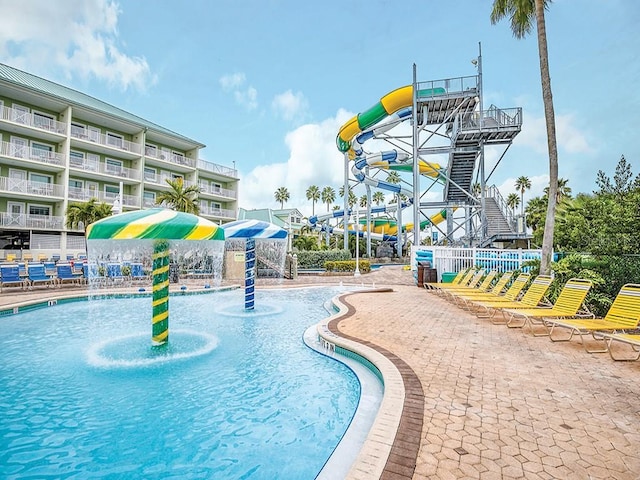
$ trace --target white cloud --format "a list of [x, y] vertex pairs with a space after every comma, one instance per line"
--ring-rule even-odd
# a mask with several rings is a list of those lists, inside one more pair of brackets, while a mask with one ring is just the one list
[[[594, 149], [590, 144], [588, 140], [589, 136], [588, 132], [582, 132], [575, 124], [575, 117], [571, 114], [564, 115], [556, 115], [556, 136], [558, 148], [570, 153], [592, 153]], [[536, 153], [547, 155], [548, 150], [547, 145], [546, 122], [544, 116], [540, 117], [535, 117], [524, 114], [522, 129], [514, 141], [514, 146], [529, 147]]]
[[[286, 187], [291, 195], [284, 207], [296, 207], [306, 215], [311, 215], [311, 204], [306, 198], [306, 191], [309, 186], [316, 185], [322, 190], [325, 186], [332, 186], [336, 191], [336, 202], [340, 199], [337, 192], [343, 181], [344, 164], [342, 155], [335, 146], [335, 140], [339, 127], [352, 115], [340, 109], [336, 116], [315, 124], [305, 124], [289, 132], [284, 139], [289, 149], [289, 157], [286, 162], [258, 166], [241, 179], [240, 199], [239, 203], [242, 208], [268, 208], [279, 209], [280, 205], [274, 198], [274, 192], [280, 187]], [[321, 204], [316, 204], [316, 214], [325, 212], [327, 207]]]
[[258, 103], [257, 99], [258, 93], [256, 89], [252, 86], [245, 87], [246, 81], [246, 77], [244, 73], [236, 73], [225, 75], [220, 78], [219, 82], [225, 92], [229, 92], [232, 93], [236, 103], [244, 107], [249, 111], [254, 110], [258, 107]]
[[293, 93], [290, 89], [285, 92], [275, 96], [272, 103], [272, 107], [276, 113], [286, 120], [289, 121], [304, 117], [305, 114], [308, 108], [308, 103], [304, 95], [300, 92]]
[[118, 4], [111, 0], [68, 0], [64, 2], [53, 2], [45, 0], [24, 0], [17, 5], [13, 0], [0, 0], [0, 10], [3, 16], [3, 26], [0, 30], [0, 57], [3, 61], [16, 67], [49, 76], [61, 68], [68, 79], [77, 75], [84, 79], [94, 77], [126, 90], [131, 87], [142, 91], [157, 81], [144, 57], [129, 56], [121, 51], [117, 26], [120, 10]]

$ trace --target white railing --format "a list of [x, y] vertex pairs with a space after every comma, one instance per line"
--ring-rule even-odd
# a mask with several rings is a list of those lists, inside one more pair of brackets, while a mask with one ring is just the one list
[[4, 212], [0, 212], [0, 226], [6, 228], [24, 228], [50, 230], [62, 230], [64, 226], [64, 217], [58, 216], [35, 215], [21, 214], [15, 214]]
[[206, 208], [200, 207], [200, 215], [205, 215], [218, 217], [223, 218], [235, 219], [235, 210], [216, 208]]
[[16, 194], [20, 194], [35, 195], [51, 197], [64, 197], [64, 189], [62, 185], [32, 181], [7, 177], [0, 177], [0, 191]]
[[160, 160], [178, 165], [185, 166], [192, 168], [195, 168], [196, 164], [195, 160], [185, 156], [162, 150], [146, 147], [145, 150], [145, 156], [149, 158]]
[[429, 246], [412, 247], [411, 258], [412, 270], [417, 268], [417, 250], [430, 251], [431, 267], [437, 269], [440, 279], [445, 272], [458, 272], [470, 267], [481, 267], [487, 269], [494, 269], [502, 272], [518, 270], [526, 271], [530, 268], [523, 264], [529, 261], [541, 258], [541, 249], [493, 249]]
[[[73, 201], [84, 202], [88, 201], [92, 198], [95, 198], [99, 201], [112, 204], [117, 197], [118, 199], [118, 194], [109, 192], [97, 192], [93, 190], [73, 187], [69, 187], [68, 198]], [[140, 206], [140, 199], [136, 196], [123, 194], [123, 200], [124, 206], [139, 208]]]
[[65, 155], [60, 153], [52, 152], [36, 148], [31, 148], [25, 145], [8, 142], [2, 142], [0, 146], [0, 153], [2, 156], [34, 161], [54, 165], [64, 165], [65, 161]]
[[137, 180], [140, 178], [140, 174], [138, 170], [120, 166], [113, 165], [88, 159], [83, 159], [72, 156], [70, 160], [70, 167], [81, 170], [99, 173], [106, 174], [118, 177]]
[[2, 120], [17, 124], [23, 125], [42, 130], [55, 133], [61, 135], [66, 135], [67, 127], [66, 123], [59, 122], [41, 115], [27, 112], [21, 110], [3, 106], [0, 110], [0, 120]]
[[233, 168], [226, 167], [218, 164], [199, 159], [197, 165], [199, 169], [231, 177], [237, 178], [237, 170]]
[[203, 193], [229, 198], [235, 199], [237, 196], [237, 192], [233, 190], [213, 186], [204, 183], [200, 183], [199, 185], [201, 193]]
[[[145, 172], [144, 177], [145, 182], [152, 183], [166, 187], [168, 187], [166, 180], [174, 181], [176, 179], [170, 175]], [[185, 188], [197, 184], [191, 181], [183, 180], [183, 184]]]
[[92, 131], [87, 129], [76, 126], [71, 126], [71, 137], [77, 139], [116, 149], [123, 151], [130, 152], [139, 155], [142, 151], [140, 145], [117, 137]]
[[494, 185], [486, 189], [486, 197], [493, 198], [504, 217], [507, 222], [514, 232], [516, 230], [516, 222], [513, 210], [511, 207], [509, 207], [496, 186]]

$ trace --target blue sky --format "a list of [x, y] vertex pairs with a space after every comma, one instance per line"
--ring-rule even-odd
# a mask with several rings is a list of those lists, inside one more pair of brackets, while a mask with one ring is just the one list
[[[286, 0], [117, 0], [0, 0], [4, 23], [0, 33], [0, 61], [76, 89], [208, 145], [200, 155], [206, 160], [238, 168], [241, 179], [240, 207], [280, 207], [273, 197], [275, 189], [285, 185], [292, 194], [287, 206], [297, 206], [306, 214], [312, 213], [304, 193], [309, 185], [340, 187], [344, 161], [335, 147], [336, 132], [346, 120], [376, 103], [384, 94], [412, 82], [412, 65], [416, 63], [419, 82], [476, 74], [472, 61], [478, 54], [478, 42], [482, 44], [485, 106], [524, 107], [523, 129], [488, 182], [498, 185], [504, 196], [515, 192], [514, 179], [525, 174], [534, 183], [524, 200], [541, 194], [548, 181], [548, 161], [535, 32], [521, 41], [512, 36], [508, 20], [492, 26], [489, 19], [492, 1], [431, 2], [423, 0], [326, 0], [318, 3]], [[640, 173], [640, 147], [637, 138], [640, 102], [636, 84], [640, 76], [640, 35], [636, 34], [640, 16], [640, 3], [635, 0], [555, 0], [546, 14], [552, 85], [558, 135], [560, 177], [568, 179], [573, 192], [592, 192], [598, 169], [611, 176], [622, 154]], [[487, 151], [487, 173], [491, 170], [502, 151]]]

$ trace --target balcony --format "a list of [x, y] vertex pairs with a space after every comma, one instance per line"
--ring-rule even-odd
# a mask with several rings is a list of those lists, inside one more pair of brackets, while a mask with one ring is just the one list
[[60, 142], [67, 132], [67, 127], [66, 123], [59, 122], [41, 114], [27, 112], [23, 110], [2, 106], [0, 109], [0, 124], [4, 124], [2, 128], [14, 133], [21, 134], [57, 142]]
[[201, 194], [209, 195], [221, 198], [228, 199], [237, 199], [237, 191], [223, 188], [219, 187], [215, 187], [208, 184], [199, 183], [199, 185]]
[[199, 159], [197, 163], [198, 169], [205, 172], [212, 173], [223, 176], [228, 177], [234, 178], [238, 178], [237, 171], [236, 169], [227, 167], [217, 164], [203, 160]]
[[119, 157], [131, 159], [140, 157], [142, 149], [140, 145], [112, 135], [103, 134], [75, 126], [71, 126], [71, 138], [74, 140], [73, 145], [92, 151], [99, 152], [108, 155], [115, 155]]
[[55, 199], [64, 199], [64, 189], [62, 185], [47, 183], [37, 182], [15, 178], [4, 177], [0, 177], [0, 192], [9, 194], [13, 197], [18, 196], [41, 200], [45, 196], [48, 200]]
[[60, 216], [33, 215], [25, 214], [15, 214], [4, 212], [0, 212], [0, 227], [4, 228], [50, 230], [60, 231], [64, 229], [64, 217]]
[[178, 154], [154, 148], [146, 147], [145, 150], [145, 163], [151, 165], [157, 165], [164, 166], [171, 165], [173, 170], [184, 172], [189, 172], [196, 168], [196, 161], [183, 155]]
[[200, 207], [200, 215], [219, 218], [219, 219], [236, 220], [236, 214], [235, 210], [226, 209], [218, 208], [206, 208]]
[[24, 167], [26, 163], [32, 163], [33, 166], [42, 169], [52, 171], [59, 171], [64, 168], [66, 157], [64, 154], [58, 153], [37, 148], [33, 148], [17, 143], [1, 142], [0, 147], [0, 155], [6, 159], [6, 163]]
[[85, 159], [72, 156], [70, 159], [70, 168], [83, 171], [91, 174], [90, 177], [98, 177], [102, 175], [108, 175], [112, 177], [116, 177], [120, 180], [134, 180], [136, 181], [140, 179], [140, 175], [138, 170], [128, 168], [105, 163], [90, 159]]
[[[84, 202], [88, 201], [92, 198], [96, 198], [98, 201], [112, 204], [118, 196], [118, 193], [104, 192], [99, 192], [94, 190], [71, 187], [69, 189], [68, 196], [69, 200], [77, 202]], [[140, 208], [140, 199], [136, 196], [124, 194], [123, 197], [123, 202], [125, 207]]]
[[[177, 179], [170, 175], [145, 172], [144, 177], [145, 183], [152, 184], [163, 187], [162, 189], [166, 190], [170, 188], [166, 181], [168, 180], [173, 181]], [[185, 188], [196, 184], [195, 182], [191, 182], [183, 179], [183, 184]]]

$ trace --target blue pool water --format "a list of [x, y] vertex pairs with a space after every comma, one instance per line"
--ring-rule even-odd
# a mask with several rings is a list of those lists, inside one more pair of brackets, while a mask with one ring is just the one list
[[96, 300], [71, 303], [0, 318], [0, 478], [46, 478], [313, 479], [342, 437], [358, 405], [360, 383], [348, 368], [305, 347], [301, 339], [305, 329], [327, 315], [323, 302], [340, 292], [334, 288], [258, 291], [255, 314], [244, 315], [242, 291], [170, 297], [170, 348], [161, 350], [150, 348], [150, 298]]

